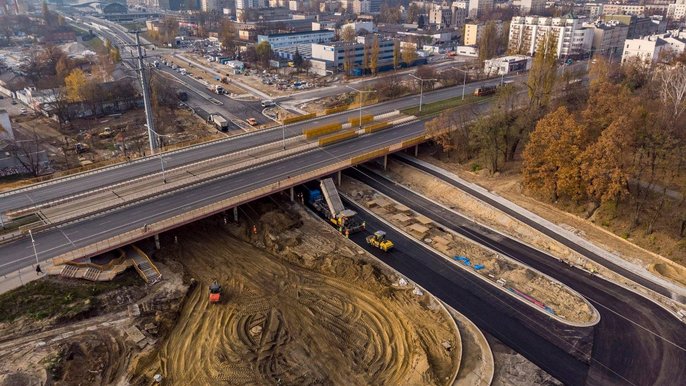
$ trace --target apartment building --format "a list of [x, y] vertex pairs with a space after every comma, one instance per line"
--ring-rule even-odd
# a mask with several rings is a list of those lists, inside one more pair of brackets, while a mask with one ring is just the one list
[[545, 9], [546, 4], [546, 0], [520, 0], [519, 3], [521, 13], [525, 15], [531, 14], [534, 15], [542, 13]]
[[675, 4], [668, 4], [667, 16], [669, 19], [676, 20], [684, 20], [686, 16], [686, 0], [676, 0]]
[[583, 20], [572, 16], [554, 18], [537, 16], [513, 17], [510, 25], [508, 50], [512, 52], [532, 55], [549, 39], [555, 39], [556, 56], [578, 55], [591, 50], [593, 39], [593, 30], [583, 26]]
[[669, 33], [657, 35], [652, 35], [644, 38], [636, 39], [628, 39], [625, 41], [624, 50], [622, 57], [622, 64], [633, 57], [637, 57], [648, 65], [657, 62], [661, 57], [669, 52], [676, 54], [680, 54], [686, 51], [686, 38], [682, 37], [678, 30], [673, 33]]
[[597, 21], [594, 23], [584, 23], [584, 27], [590, 28], [593, 32], [592, 51], [596, 54], [609, 55], [622, 54], [625, 41], [628, 37], [629, 27], [617, 21], [611, 21], [605, 22], [601, 21]]
[[[479, 44], [481, 37], [487, 23], [468, 23], [465, 25], [464, 40], [464, 45], [469, 46], [474, 46]], [[503, 32], [503, 22], [499, 20], [495, 21], [497, 33], [500, 36]]]

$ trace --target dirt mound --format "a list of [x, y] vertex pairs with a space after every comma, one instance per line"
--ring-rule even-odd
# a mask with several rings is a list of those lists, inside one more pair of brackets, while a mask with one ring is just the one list
[[[254, 235], [249, 224], [221, 226], [197, 224], [183, 229], [183, 240], [177, 248], [161, 251], [165, 258], [180, 261], [199, 284], [190, 295], [181, 312], [178, 323], [160, 349], [157, 362], [142, 372], [148, 377], [159, 372], [170, 385], [223, 384], [254, 385], [262, 384], [305, 385], [309, 384], [384, 385], [444, 384], [457, 367], [453, 354], [443, 348], [442, 342], [448, 341], [455, 347], [460, 347], [444, 313], [425, 308], [409, 289], [392, 288], [372, 264], [353, 260], [357, 253], [332, 232], [322, 231], [323, 224], [300, 217], [296, 212], [272, 211], [260, 216], [259, 231]], [[215, 278], [224, 287], [220, 304], [208, 304], [208, 286]], [[282, 259], [228, 234], [227, 230], [278, 253]]]
[[14, 373], [0, 375], [0, 386], [25, 386], [42, 385], [43, 383], [39, 378], [34, 375], [25, 373], [18, 372]]
[[682, 285], [686, 285], [686, 267], [680, 266], [675, 264], [659, 263], [655, 263], [648, 265], [648, 270], [654, 273], [656, 273], [664, 277]]
[[114, 331], [108, 330], [101, 330], [75, 335], [70, 344], [65, 344], [62, 349], [62, 353], [53, 368], [53, 377], [56, 385], [74, 385], [78, 384], [99, 385], [111, 385], [119, 378], [126, 369], [127, 358], [126, 354], [127, 350], [126, 345], [121, 335]]

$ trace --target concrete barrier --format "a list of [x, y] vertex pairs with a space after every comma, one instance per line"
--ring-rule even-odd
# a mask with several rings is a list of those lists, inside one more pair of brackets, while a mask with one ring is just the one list
[[335, 132], [342, 129], [342, 123], [332, 123], [328, 124], [309, 129], [304, 129], [303, 134], [306, 139], [311, 139], [320, 136]]
[[283, 125], [285, 125], [310, 119], [316, 117], [316, 113], [310, 113], [302, 115], [293, 117], [288, 117], [283, 119], [282, 124]]
[[352, 117], [348, 118], [348, 122], [353, 126], [359, 126], [361, 121], [362, 125], [363, 124], [371, 122], [375, 119], [373, 115], [364, 115], [360, 117]]
[[354, 138], [358, 136], [358, 132], [355, 130], [349, 130], [351, 131], [346, 131], [335, 134], [321, 138], [318, 142], [319, 146], [321, 147], [329, 145], [343, 141], [349, 139]]
[[378, 122], [364, 127], [364, 132], [367, 133], [371, 133], [383, 130], [389, 128], [393, 126], [391, 123], [387, 122]]

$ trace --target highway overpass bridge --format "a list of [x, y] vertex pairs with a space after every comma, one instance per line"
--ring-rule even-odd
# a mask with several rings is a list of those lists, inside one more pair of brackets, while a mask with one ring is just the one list
[[[227, 210], [247, 202], [285, 190], [320, 177], [329, 175], [363, 162], [416, 145], [425, 140], [423, 122], [416, 121], [384, 130], [367, 134], [325, 147], [316, 147], [301, 153], [279, 158], [241, 170], [177, 189], [163, 192], [136, 202], [128, 203], [57, 226], [47, 226], [41, 231], [34, 234], [38, 259], [42, 261], [49, 259], [68, 260], [95, 255], [173, 229], [177, 227]], [[35, 260], [30, 237], [21, 237], [15, 240], [0, 245], [1, 273], [8, 273], [30, 264]], [[10, 204], [6, 204], [9, 198], [17, 199], [19, 195], [31, 201], [30, 191], [15, 193], [1, 199], [5, 212]], [[61, 191], [62, 182], [44, 187]], [[64, 181], [79, 184], [80, 178]], [[107, 178], [95, 173], [101, 183], [106, 184], [99, 178]]]

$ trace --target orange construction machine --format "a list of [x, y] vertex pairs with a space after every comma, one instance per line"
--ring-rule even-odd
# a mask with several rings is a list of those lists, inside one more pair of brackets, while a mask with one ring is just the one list
[[220, 300], [221, 291], [221, 287], [216, 280], [209, 286], [209, 302], [212, 303], [218, 303]]

